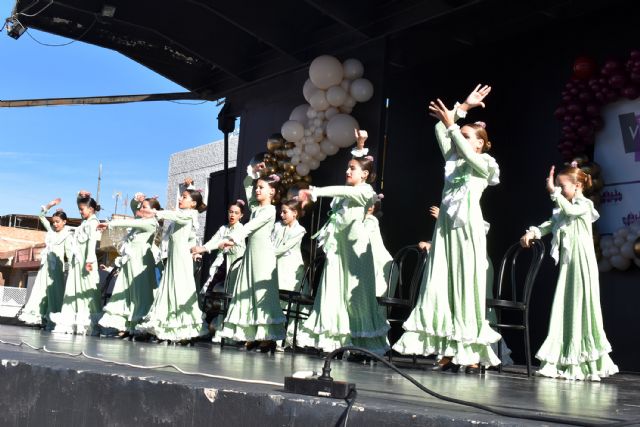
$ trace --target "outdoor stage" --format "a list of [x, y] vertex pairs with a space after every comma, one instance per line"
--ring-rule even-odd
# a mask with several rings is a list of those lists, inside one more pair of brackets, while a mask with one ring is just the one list
[[[224, 347], [203, 343], [190, 348], [100, 338], [51, 334], [27, 327], [0, 325], [0, 383], [0, 425], [52, 425], [77, 426], [137, 425], [141, 426], [163, 424], [192, 426], [219, 425], [289, 425], [320, 426], [335, 425], [347, 406], [343, 400], [297, 395], [284, 392], [283, 379], [296, 371], [321, 370], [322, 361], [318, 356], [284, 353], [269, 355], [242, 352], [234, 347]], [[617, 375], [600, 383], [572, 382], [539, 378], [528, 378], [516, 369], [505, 373], [489, 372], [484, 376], [428, 372], [430, 361], [420, 359], [419, 366], [406, 370], [424, 385], [442, 394], [524, 414], [541, 414], [571, 419], [586, 424], [605, 424], [640, 419], [640, 375]], [[332, 378], [356, 383], [358, 394], [347, 425], [462, 425], [481, 423], [496, 425], [542, 425], [539, 421], [507, 418], [439, 400], [428, 396], [397, 374], [380, 364], [364, 365], [335, 360], [332, 365]], [[24, 346], [17, 347], [6, 343], [18, 343], [22, 341], [51, 351], [77, 354], [83, 351], [91, 357], [143, 366], [174, 364], [187, 371], [275, 383], [255, 384], [197, 375], [187, 375], [168, 368], [146, 369], [113, 364], [84, 357], [49, 353]], [[399, 366], [411, 367], [410, 360], [404, 359]]]

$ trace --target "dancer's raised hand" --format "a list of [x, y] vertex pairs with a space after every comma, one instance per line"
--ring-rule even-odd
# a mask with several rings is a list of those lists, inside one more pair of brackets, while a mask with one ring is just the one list
[[454, 116], [454, 111], [447, 108], [439, 98], [435, 101], [431, 101], [429, 105], [429, 111], [431, 116], [436, 118], [441, 121], [447, 128], [455, 123]]
[[546, 188], [547, 190], [550, 194], [554, 192], [555, 188], [555, 175], [554, 177], [555, 170], [555, 166], [551, 166], [548, 177], [547, 176], [546, 183]]
[[364, 147], [365, 141], [367, 140], [368, 136], [368, 131], [364, 130], [355, 129], [356, 145], [357, 149], [362, 150]]
[[466, 110], [480, 106], [484, 109], [485, 105], [483, 101], [486, 96], [491, 92], [491, 86], [478, 84], [471, 92], [467, 97], [463, 105], [466, 105]]

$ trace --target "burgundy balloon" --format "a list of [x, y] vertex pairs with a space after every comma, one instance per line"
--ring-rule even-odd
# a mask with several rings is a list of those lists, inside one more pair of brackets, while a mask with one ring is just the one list
[[587, 102], [593, 99], [593, 93], [589, 91], [585, 90], [584, 90], [580, 92], [578, 96], [578, 99], [583, 102]]
[[567, 112], [575, 114], [581, 112], [582, 109], [580, 105], [576, 103], [572, 103], [567, 106]]
[[559, 120], [560, 120], [564, 117], [566, 113], [566, 109], [564, 107], [560, 106], [554, 112], [554, 116]]
[[620, 73], [619, 73], [612, 75], [609, 79], [609, 83], [612, 88], [622, 88], [626, 84], [627, 80], [626, 76]]
[[623, 87], [622, 94], [623, 96], [630, 100], [636, 99], [639, 95], [638, 90], [635, 86], [628, 86], [624, 88]]
[[594, 129], [597, 131], [602, 129], [604, 125], [604, 122], [602, 118], [600, 117], [594, 117], [590, 119], [590, 122]]
[[590, 103], [585, 106], [585, 111], [588, 116], [595, 117], [600, 115], [600, 108], [597, 104], [593, 103]]
[[593, 129], [590, 125], [584, 124], [578, 128], [578, 134], [583, 137], [587, 137], [593, 133]]

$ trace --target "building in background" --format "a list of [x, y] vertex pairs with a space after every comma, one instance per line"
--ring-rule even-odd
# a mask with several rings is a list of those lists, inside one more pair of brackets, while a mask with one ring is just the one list
[[[209, 196], [209, 177], [211, 173], [223, 170], [224, 166], [224, 143], [222, 139], [214, 142], [172, 154], [170, 158], [168, 176], [166, 209], [176, 209], [180, 195], [185, 188], [184, 182], [186, 178], [192, 178], [196, 189], [202, 190], [203, 197], [206, 203]], [[229, 135], [229, 169], [236, 166], [239, 131]], [[199, 215], [198, 238], [201, 244], [204, 237], [206, 218], [206, 212]]]

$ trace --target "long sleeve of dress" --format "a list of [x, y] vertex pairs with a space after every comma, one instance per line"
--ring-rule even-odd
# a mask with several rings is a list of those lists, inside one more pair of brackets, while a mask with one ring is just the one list
[[39, 215], [39, 219], [43, 226], [47, 232], [52, 231], [52, 228], [49, 221], [47, 220], [46, 215], [47, 211], [43, 206]]
[[539, 239], [543, 236], [548, 234], [552, 232], [553, 226], [553, 218], [550, 219], [537, 226], [532, 226], [526, 231], [530, 231], [534, 233], [534, 238]]
[[453, 124], [447, 131], [451, 139], [454, 143], [458, 153], [470, 164], [472, 168], [484, 178], [488, 178], [491, 172], [487, 160], [480, 154], [474, 151], [461, 133], [459, 126]]
[[338, 186], [316, 187], [312, 187], [312, 197], [314, 200], [318, 197], [341, 197], [352, 201], [362, 206], [365, 206], [370, 203], [375, 193], [370, 185], [345, 186]]
[[561, 193], [560, 188], [556, 187], [550, 197], [557, 205], [564, 214], [569, 217], [577, 217], [582, 216], [591, 211], [591, 207], [586, 204], [580, 202], [580, 199], [576, 198], [576, 203], [572, 203], [565, 198]]
[[247, 168], [247, 175], [243, 181], [243, 185], [245, 192], [246, 199], [249, 205], [252, 209], [258, 206], [258, 202], [255, 198], [253, 184], [254, 180], [260, 176], [253, 172], [250, 165]]
[[183, 225], [193, 221], [194, 217], [192, 210], [179, 211], [165, 210], [155, 212], [158, 219], [164, 219], [174, 221], [175, 223]]
[[155, 227], [153, 223], [147, 221], [143, 221], [134, 219], [117, 219], [109, 222], [109, 228], [130, 228], [143, 231], [154, 231], [156, 227]]
[[206, 242], [203, 246], [206, 248], [207, 252], [211, 252], [218, 249], [221, 242], [223, 241], [226, 228], [223, 224], [211, 238], [210, 240]]
[[241, 228], [231, 233], [230, 238], [235, 242], [237, 242], [248, 238], [257, 230], [274, 219], [275, 212], [274, 209], [259, 208], [257, 214], [248, 222]]
[[[437, 141], [441, 151], [445, 160], [448, 160], [453, 152], [453, 146], [450, 137], [444, 124], [440, 120], [435, 126], [435, 132]], [[461, 110], [456, 106], [454, 116], [454, 121], [458, 120], [466, 117], [467, 111]]]
[[303, 238], [306, 232], [305, 230], [299, 230], [293, 235], [288, 237], [286, 241], [283, 242], [275, 248], [275, 253], [276, 257], [280, 256], [284, 254], [295, 247]]

